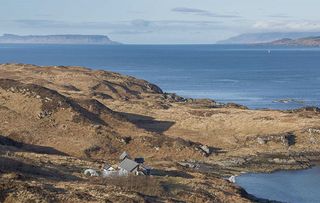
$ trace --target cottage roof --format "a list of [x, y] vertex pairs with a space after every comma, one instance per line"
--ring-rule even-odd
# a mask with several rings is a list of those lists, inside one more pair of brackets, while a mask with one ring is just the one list
[[103, 169], [107, 170], [112, 167], [111, 166], [111, 165], [108, 164], [108, 163], [106, 163], [103, 168]]
[[124, 160], [125, 158], [129, 158], [129, 154], [127, 152], [123, 152], [120, 156], [120, 158], [119, 156], [120, 160]]
[[120, 168], [125, 170], [129, 172], [132, 172], [135, 168], [139, 166], [139, 164], [134, 161], [127, 158], [125, 158], [120, 164], [119, 166]]

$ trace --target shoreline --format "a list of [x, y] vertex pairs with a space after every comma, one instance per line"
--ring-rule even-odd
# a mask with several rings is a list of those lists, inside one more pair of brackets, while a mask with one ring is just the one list
[[[295, 170], [309, 167], [318, 162], [320, 153], [319, 126], [320, 111], [319, 107], [307, 107], [285, 111], [277, 110], [253, 110], [237, 104], [221, 104], [209, 99], [187, 99], [172, 93], [164, 93], [158, 86], [137, 78], [103, 70], [93, 70], [81, 67], [53, 66], [39, 66], [24, 64], [0, 64], [0, 111], [2, 111], [0, 131], [4, 138], [0, 137], [0, 159], [32, 163], [40, 168], [44, 167], [39, 158], [58, 171], [63, 171], [69, 179], [75, 175], [85, 181], [86, 187], [97, 187], [98, 182], [82, 175], [81, 168], [99, 168], [99, 164], [106, 162], [116, 163], [120, 152], [127, 151], [134, 156], [144, 156], [148, 163], [160, 173], [156, 178], [165, 183], [165, 188], [175, 188], [171, 191], [179, 190], [181, 194], [169, 191], [173, 198], [179, 198], [185, 201], [192, 201], [192, 195], [196, 195], [203, 200], [217, 199], [226, 201], [235, 198], [240, 202], [257, 201], [237, 185], [227, 182], [224, 178], [244, 172], [271, 172], [277, 170]], [[12, 170], [0, 165], [0, 179], [14, 181], [19, 188], [24, 179], [30, 179], [41, 185], [49, 182], [57, 187], [57, 183], [45, 176], [45, 181], [37, 179], [37, 175], [19, 171], [13, 172], [27, 178], [1, 176], [2, 171]], [[66, 181], [70, 191], [74, 192], [72, 184], [61, 177], [60, 181]], [[221, 184], [226, 188], [222, 193], [217, 189]], [[77, 168], [70, 172], [68, 163]], [[6, 149], [15, 155], [7, 157]], [[184, 188], [188, 188], [190, 195], [184, 193]], [[162, 195], [151, 193], [158, 198], [163, 198]], [[58, 157], [52, 155], [51, 152], [60, 153]], [[203, 184], [211, 186], [202, 188]], [[109, 188], [114, 194], [118, 193]], [[79, 163], [84, 164], [79, 168]]]
[[[253, 195], [255, 197], [261, 197], [261, 195], [265, 198], [271, 197], [272, 195], [272, 190], [264, 194], [264, 195], [260, 194], [256, 194], [260, 192], [259, 191], [253, 192], [255, 187], [250, 186], [247, 182], [246, 184], [246, 179], [250, 179], [251, 175], [255, 177], [254, 182], [254, 184], [260, 184], [263, 190], [264, 186], [263, 182], [265, 181], [269, 182], [267, 180], [269, 176], [272, 177], [276, 177], [282, 181], [280, 182], [287, 181], [289, 177], [289, 179], [292, 180], [303, 173], [305, 177], [307, 173], [310, 173], [308, 178], [313, 177], [310, 175], [317, 175], [313, 173], [311, 173], [311, 171], [319, 169], [320, 166], [318, 162], [318, 165], [312, 166], [310, 168], [293, 170], [282, 170], [276, 171], [269, 173], [247, 173], [242, 177], [241, 178], [242, 175], [236, 177], [239, 177], [239, 180], [235, 179], [235, 184], [247, 191], [248, 190], [252, 191], [249, 194]], [[268, 184], [268, 188], [273, 187], [277, 188], [284, 189], [281, 184], [280, 184], [273, 180], [272, 185]], [[290, 201], [288, 200], [280, 200], [274, 197], [270, 199], [267, 201], [273, 201], [275, 200], [280, 202], [285, 201]], [[304, 194], [304, 198], [309, 198], [309, 194]], [[316, 185], [311, 185], [312, 189]], [[303, 202], [307, 202], [311, 200], [306, 200]], [[255, 196], [251, 193], [256, 193]], [[263, 200], [267, 200], [268, 199], [261, 199]], [[311, 187], [309, 185], [307, 188]], [[290, 173], [290, 172], [294, 172], [295, 173]], [[289, 173], [290, 177], [288, 175]]]
[[[209, 101], [214, 102], [216, 106], [211, 108], [232, 107], [241, 108], [254, 111], [270, 111], [289, 112], [293, 112], [291, 113], [302, 111], [313, 111], [317, 112], [318, 110], [320, 113], [320, 106], [314, 105], [305, 105], [300, 107], [292, 108], [287, 108], [279, 109], [270, 107], [252, 108], [249, 107], [243, 104], [232, 102], [234, 101], [226, 102], [220, 102], [214, 98], [197, 98], [186, 96], [188, 97], [181, 96], [178, 94], [174, 92], [164, 92], [158, 84], [153, 84], [163, 92], [163, 94], [166, 94], [170, 96], [176, 97], [178, 100], [178, 102], [199, 101]], [[115, 74], [122, 75], [127, 77], [131, 77], [136, 79], [141, 80], [148, 82], [148, 81], [142, 78], [137, 78], [133, 76], [127, 74], [123, 74], [115, 71], [111, 71], [106, 69], [96, 68], [92, 68], [84, 66], [75, 66], [53, 65], [38, 65], [34, 64], [16, 63], [0, 63], [0, 67], [2, 65], [6, 65], [29, 66], [33, 66], [45, 68], [51, 67], [60, 68], [68, 67], [69, 68], [73, 68], [76, 70], [82, 69], [87, 70], [102, 72], [109, 72]], [[290, 104], [292, 99], [294, 101], [291, 103], [301, 102], [306, 103], [302, 101], [304, 100], [297, 100], [293, 98], [288, 98], [284, 99], [280, 99], [274, 100], [271, 102], [275, 103], [286, 104]], [[289, 103], [279, 102], [282, 100], [289, 100], [290, 102]]]

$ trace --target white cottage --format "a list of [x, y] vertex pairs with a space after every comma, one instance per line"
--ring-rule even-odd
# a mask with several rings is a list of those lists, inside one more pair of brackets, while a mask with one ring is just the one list
[[139, 164], [136, 162], [130, 159], [126, 158], [120, 163], [119, 168], [120, 168], [119, 175], [122, 176], [128, 175], [129, 173], [133, 173], [137, 175], [138, 175], [139, 169]]

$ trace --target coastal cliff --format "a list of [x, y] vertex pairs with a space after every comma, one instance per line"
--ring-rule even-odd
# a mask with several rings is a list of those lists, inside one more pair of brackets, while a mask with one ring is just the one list
[[5, 34], [2, 36], [0, 36], [0, 43], [21, 44], [94, 44], [109, 45], [120, 44], [117, 42], [115, 42], [109, 39], [109, 37], [102, 35], [32, 35], [24, 36], [9, 34]]
[[[80, 67], [51, 66], [45, 67], [23, 64], [1, 64], [0, 70], [0, 202], [25, 202], [29, 201], [60, 202], [152, 202], [244, 202], [263, 201], [248, 194], [242, 189], [227, 180], [228, 177], [245, 172], [267, 172], [283, 169], [299, 169], [311, 166], [314, 161], [318, 161], [320, 153], [320, 108], [311, 107], [287, 111], [263, 110], [250, 110], [243, 106], [234, 104], [223, 104], [207, 99], [187, 99], [171, 93], [164, 93], [161, 88], [144, 80], [111, 72]], [[151, 177], [140, 179], [119, 179], [105, 180], [84, 176], [83, 171], [88, 168], [100, 170], [106, 161], [111, 164], [117, 163], [118, 157], [125, 150], [135, 157], [143, 157], [156, 173]]]

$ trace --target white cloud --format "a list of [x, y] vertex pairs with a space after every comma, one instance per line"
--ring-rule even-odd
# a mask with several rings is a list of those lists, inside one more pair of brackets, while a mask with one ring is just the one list
[[219, 14], [211, 12], [211, 11], [199, 9], [194, 8], [182, 7], [177, 7], [175, 8], [174, 8], [170, 11], [181, 13], [188, 14], [192, 14], [204, 16], [208, 17], [223, 18], [239, 18], [240, 16], [235, 15], [223, 14]]
[[[63, 21], [41, 20], [18, 20], [10, 21], [10, 24], [25, 28], [44, 29], [48, 28], [63, 29], [103, 29], [115, 31], [125, 31], [129, 30], [134, 31], [134, 30], [141, 31], [152, 30], [156, 31], [160, 29], [180, 30], [181, 29], [218, 29], [225, 26], [222, 26], [220, 21], [193, 21], [175, 20], [151, 21], [140, 19], [129, 21], [107, 22], [69, 22]], [[4, 23], [1, 20], [0, 23]]]

